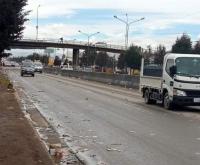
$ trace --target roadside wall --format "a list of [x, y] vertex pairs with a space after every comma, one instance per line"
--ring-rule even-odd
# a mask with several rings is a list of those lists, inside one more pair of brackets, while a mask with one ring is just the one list
[[62, 70], [59, 68], [46, 68], [45, 67], [44, 72], [51, 74], [55, 74], [57, 75], [59, 74], [63, 76], [69, 77], [73, 77], [82, 79], [86, 80], [100, 82], [115, 85], [121, 86], [129, 88], [133, 88], [138, 89], [139, 87], [139, 76], [120, 75], [107, 74], [103, 73], [90, 72], [72, 71], [66, 70]]

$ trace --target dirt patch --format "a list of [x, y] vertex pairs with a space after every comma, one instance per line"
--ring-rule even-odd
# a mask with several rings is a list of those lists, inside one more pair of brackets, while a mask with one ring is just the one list
[[42, 143], [39, 139], [37, 135], [28, 121], [24, 116], [15, 97], [14, 93], [8, 91], [4, 86], [0, 85], [0, 164], [3, 165], [53, 165], [53, 163], [49, 156], [49, 155]]

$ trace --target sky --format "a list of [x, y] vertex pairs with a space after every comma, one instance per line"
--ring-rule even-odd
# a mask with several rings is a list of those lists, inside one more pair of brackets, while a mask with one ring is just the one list
[[[184, 33], [188, 33], [194, 42], [200, 39], [200, 0], [153, 0], [149, 1], [145, 0], [28, 0], [28, 4], [25, 8], [25, 10], [30, 10], [29, 21], [25, 23], [24, 38], [36, 39], [36, 24], [37, 6], [40, 5], [39, 10], [39, 39], [54, 39], [56, 40], [62, 37], [66, 40], [70, 40], [87, 41], [86, 37], [78, 32], [80, 30], [86, 33], [91, 34], [96, 32], [100, 32], [100, 34], [94, 36], [90, 41], [94, 43], [99, 42], [105, 42], [111, 44], [124, 45], [125, 31], [125, 24], [112, 17], [115, 15], [124, 20], [127, 12], [130, 22], [145, 17], [145, 20], [135, 23], [130, 26], [129, 37], [129, 44], [133, 44], [141, 46], [144, 48], [151, 44], [154, 49], [160, 44], [164, 44], [169, 50], [176, 39]], [[16, 55], [22, 54], [23, 55], [27, 54], [31, 51], [13, 50], [12, 52]]]

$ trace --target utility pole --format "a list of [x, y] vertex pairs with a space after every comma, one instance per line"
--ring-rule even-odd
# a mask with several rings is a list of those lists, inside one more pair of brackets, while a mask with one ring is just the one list
[[87, 47], [87, 64], [89, 60], [90, 50], [90, 44], [89, 46], [90, 42], [90, 38], [95, 35], [99, 34], [101, 32], [92, 33], [94, 34], [89, 34], [85, 33], [80, 30], [78, 32], [86, 36], [88, 40]]
[[119, 20], [120, 22], [125, 23], [126, 27], [125, 38], [125, 49], [127, 50], [128, 49], [129, 41], [129, 33], [130, 25], [137, 22], [141, 21], [145, 19], [144, 17], [137, 20], [131, 21], [129, 21], [128, 14], [126, 14], [126, 19], [124, 20], [116, 16], [114, 16], [114, 18]]
[[37, 16], [36, 20], [37, 18], [36, 23], [36, 41], [38, 41], [38, 37], [39, 29], [39, 7], [42, 5], [38, 5], [37, 10]]

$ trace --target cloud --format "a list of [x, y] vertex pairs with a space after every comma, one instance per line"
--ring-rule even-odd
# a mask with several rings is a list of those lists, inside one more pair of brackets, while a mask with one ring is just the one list
[[40, 12], [42, 17], [46, 17], [62, 15], [67, 15], [74, 14], [74, 9], [109, 9], [120, 10], [126, 12], [145, 12], [145, 13], [149, 12], [160, 13], [160, 12], [165, 13], [174, 13], [175, 15], [178, 13], [190, 13], [199, 12], [200, 1], [198, 0], [189, 0], [191, 1], [185, 0], [150, 0], [152, 1], [143, 0], [137, 1], [139, 0], [73, 0], [75, 1], [69, 0], [29, 0], [28, 3], [27, 9], [32, 10], [33, 10], [33, 12], [31, 16], [36, 17], [36, 9], [39, 3], [40, 5], [41, 3], [41, 8]]

